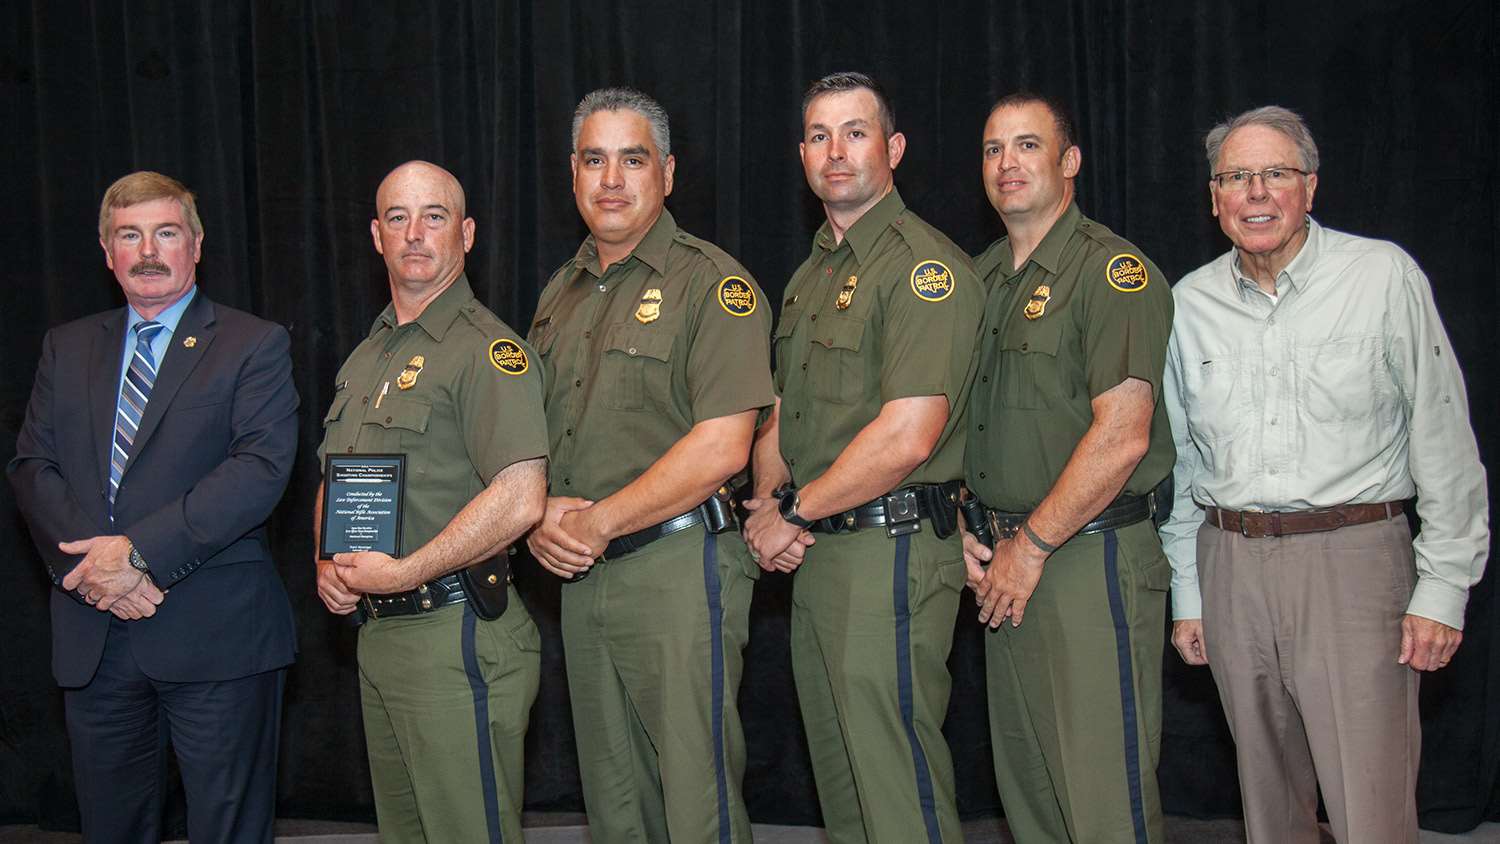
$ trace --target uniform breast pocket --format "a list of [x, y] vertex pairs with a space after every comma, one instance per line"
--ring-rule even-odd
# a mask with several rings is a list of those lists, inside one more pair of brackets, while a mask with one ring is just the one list
[[790, 339], [801, 317], [801, 308], [783, 310], [776, 325], [773, 336], [773, 353], [776, 370], [783, 380], [783, 382], [789, 366], [796, 364], [791, 354]]
[[1182, 363], [1189, 426], [1193, 434], [1206, 442], [1220, 442], [1237, 436], [1247, 428], [1251, 421], [1250, 405], [1251, 379], [1247, 370], [1250, 363], [1242, 355], [1224, 352], [1206, 360], [1187, 360]]
[[808, 361], [808, 386], [810, 394], [816, 399], [839, 404], [852, 404], [859, 400], [864, 389], [864, 362], [859, 355], [866, 324], [861, 320], [821, 313], [822, 321], [812, 325], [809, 330], [811, 342]]
[[636, 411], [652, 407], [665, 407], [670, 403], [672, 338], [667, 332], [628, 324], [616, 324], [609, 329], [599, 370], [599, 376], [607, 407], [616, 410]]
[[336, 395], [323, 419], [322, 425], [325, 431], [333, 425], [341, 420], [350, 397], [347, 395]]
[[409, 397], [387, 395], [377, 408], [372, 404], [365, 418], [365, 432], [361, 439], [361, 450], [378, 453], [385, 452], [408, 454], [408, 471], [420, 473], [427, 468], [412, 458], [421, 451], [420, 444], [427, 431], [432, 412], [432, 405], [425, 400]]
[[1057, 360], [1061, 335], [1060, 323], [1054, 321], [1045, 325], [1028, 325], [1022, 330], [1009, 332], [1000, 343], [999, 372], [990, 376], [999, 378], [998, 393], [1003, 407], [1027, 410], [1043, 410], [1050, 406], [1049, 399], [1060, 394], [1067, 386], [1062, 382]]
[[1386, 405], [1390, 405], [1394, 389], [1383, 365], [1383, 344], [1380, 336], [1371, 334], [1338, 338], [1327, 342], [1297, 346], [1296, 353], [1297, 389], [1299, 404], [1311, 420], [1320, 424], [1366, 423]]

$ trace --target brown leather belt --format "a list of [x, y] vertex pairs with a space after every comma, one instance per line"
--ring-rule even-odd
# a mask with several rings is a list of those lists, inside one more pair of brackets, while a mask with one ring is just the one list
[[1345, 505], [1326, 509], [1281, 512], [1233, 511], [1210, 506], [1205, 508], [1205, 522], [1226, 531], [1238, 533], [1248, 538], [1260, 538], [1333, 531], [1343, 527], [1385, 520], [1402, 513], [1404, 508], [1403, 502], [1393, 502]]

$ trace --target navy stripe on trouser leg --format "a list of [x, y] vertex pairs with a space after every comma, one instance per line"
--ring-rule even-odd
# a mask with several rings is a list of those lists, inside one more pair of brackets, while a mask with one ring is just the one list
[[916, 776], [916, 785], [930, 844], [938, 844], [942, 841], [935, 805], [934, 793], [926, 757], [916, 734], [914, 723], [913, 687], [910, 642], [910, 620], [908, 586], [910, 534], [896, 536], [893, 572], [893, 594], [896, 625], [896, 648], [898, 695], [902, 720], [911, 750]]
[[1104, 534], [1105, 573], [1108, 601], [1115, 634], [1123, 724], [1124, 749], [1131, 814], [1136, 842], [1143, 844], [1148, 841], [1145, 822], [1139, 757], [1137, 717], [1128, 624], [1119, 582], [1117, 553], [1118, 547], [1116, 532], [1111, 529]]
[[717, 564], [716, 534], [705, 532], [702, 558], [710, 628], [712, 697], [711, 702], [711, 718], [718, 803], [719, 837], [720, 844], [728, 844], [731, 840], [724, 744], [724, 658], [722, 632], [723, 613]]
[[465, 602], [461, 641], [462, 658], [473, 696], [480, 781], [483, 796], [489, 840], [493, 844], [501, 844], [502, 840], [499, 812], [499, 800], [489, 731], [488, 688], [478, 665], [475, 644], [477, 617], [471, 605]]

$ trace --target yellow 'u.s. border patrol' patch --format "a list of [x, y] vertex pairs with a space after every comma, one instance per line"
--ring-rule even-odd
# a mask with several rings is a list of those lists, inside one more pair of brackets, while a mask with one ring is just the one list
[[529, 359], [524, 349], [515, 341], [508, 339], [498, 339], [491, 344], [488, 351], [488, 357], [493, 366], [504, 374], [515, 376], [521, 375], [529, 370]]
[[1106, 267], [1106, 278], [1110, 286], [1119, 292], [1130, 293], [1145, 289], [1149, 281], [1147, 268], [1140, 258], [1130, 253], [1122, 253], [1111, 258]]
[[919, 262], [912, 271], [910, 279], [911, 287], [917, 297], [927, 302], [939, 302], [949, 297], [954, 290], [955, 280], [950, 269], [940, 261], [930, 259]]
[[745, 317], [754, 313], [757, 306], [757, 299], [754, 289], [743, 277], [730, 275], [720, 281], [717, 290], [717, 299], [723, 310], [735, 317]]

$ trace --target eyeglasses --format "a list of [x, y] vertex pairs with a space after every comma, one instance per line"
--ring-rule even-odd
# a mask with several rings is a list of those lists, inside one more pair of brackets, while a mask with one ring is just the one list
[[1248, 189], [1253, 179], [1257, 176], [1261, 177], [1264, 187], [1273, 191], [1293, 186], [1297, 177], [1308, 175], [1305, 171], [1296, 168], [1284, 167], [1273, 167], [1257, 171], [1243, 170], [1227, 171], [1211, 175], [1221, 190], [1240, 192]]

